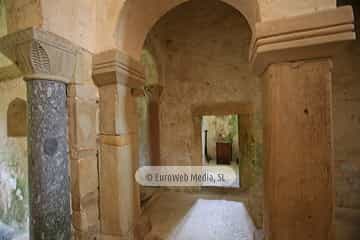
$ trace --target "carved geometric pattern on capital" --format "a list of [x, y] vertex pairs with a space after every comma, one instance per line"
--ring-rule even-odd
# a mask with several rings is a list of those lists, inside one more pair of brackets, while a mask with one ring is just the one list
[[28, 29], [16, 32], [5, 36], [0, 39], [0, 51], [17, 65], [23, 75], [36, 75], [38, 79], [47, 79], [50, 75], [52, 80], [59, 80], [67, 82], [74, 78], [76, 63], [76, 59], [78, 52], [78, 47], [74, 45], [69, 41], [49, 32], [44, 31], [38, 28], [33, 27]]
[[144, 84], [145, 78], [144, 69], [141, 63], [122, 53], [118, 50], [111, 50], [98, 54], [93, 57], [93, 77], [95, 84], [99, 87], [107, 85], [116, 84], [121, 84], [126, 86], [130, 88], [142, 88]]
[[256, 73], [262, 74], [270, 64], [283, 62], [296, 61], [319, 58], [327, 58], [331, 57], [344, 46], [345, 43], [356, 39], [354, 23], [354, 18], [353, 11], [351, 6], [346, 6], [329, 10], [316, 12], [311, 14], [297, 16], [289, 18], [257, 23], [256, 30], [255, 39], [252, 44], [250, 54], [250, 61]]

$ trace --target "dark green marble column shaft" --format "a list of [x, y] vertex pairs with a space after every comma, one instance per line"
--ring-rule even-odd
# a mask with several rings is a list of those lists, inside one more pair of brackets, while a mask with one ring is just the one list
[[32, 79], [27, 81], [28, 117], [28, 150], [29, 172], [30, 215], [30, 240], [70, 240], [71, 234], [70, 200], [69, 195], [70, 193], [68, 167], [68, 163], [67, 120], [66, 93], [66, 84], [62, 82], [47, 80], [40, 80]]

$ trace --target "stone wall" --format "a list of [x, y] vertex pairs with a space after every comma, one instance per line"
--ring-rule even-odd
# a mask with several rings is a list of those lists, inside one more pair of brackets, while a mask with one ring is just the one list
[[[17, 232], [26, 232], [29, 214], [28, 199], [28, 185], [27, 162], [27, 142], [26, 137], [8, 137], [7, 128], [7, 112], [10, 104], [14, 99], [18, 98], [26, 100], [26, 91], [25, 82], [21, 79], [17, 79], [13, 80], [0, 81], [0, 165], [0, 224], [4, 223]], [[2, 228], [0, 225], [0, 240], [2, 237]], [[11, 121], [16, 121], [16, 119], [8, 119]]]
[[[257, 185], [258, 182], [262, 182], [260, 178], [262, 178], [263, 170], [262, 172], [263, 162], [263, 150], [262, 121], [261, 114], [245, 114], [239, 115], [239, 130], [240, 152], [241, 157], [240, 164], [240, 183], [242, 190], [248, 190]], [[253, 191], [262, 190], [260, 187], [256, 187]]]
[[148, 166], [151, 165], [149, 143], [150, 136], [149, 135], [149, 117], [148, 100], [146, 96], [142, 97], [136, 98], [137, 106], [138, 121], [139, 127], [138, 135], [139, 149], [139, 165], [140, 167], [144, 166]]
[[[137, 104], [138, 123], [139, 129], [138, 133], [139, 153], [139, 161], [140, 167], [147, 166], [151, 165], [150, 152], [150, 143], [151, 139], [150, 132], [150, 119], [149, 104], [151, 96], [149, 92], [145, 90], [144, 96], [138, 97], [136, 98]], [[151, 85], [158, 84], [159, 79], [158, 74], [157, 66], [155, 60], [152, 55], [150, 51], [144, 49], [142, 55], [141, 59], [141, 63], [144, 67], [145, 73], [145, 86], [149, 86]]]
[[6, 7], [7, 29], [9, 33], [11, 33], [28, 28], [34, 26], [40, 26], [42, 23], [41, 0], [2, 0]]
[[69, 158], [69, 166], [71, 187], [72, 221], [75, 239], [96, 239], [100, 228], [99, 223], [99, 181], [98, 160], [97, 149], [98, 151], [97, 137], [99, 130], [99, 112], [98, 99], [99, 101], [98, 90], [92, 80], [92, 54], [83, 50], [78, 53], [75, 78], [74, 81], [68, 84], [67, 93], [67, 101], [69, 120], [69, 145], [70, 149]]
[[333, 108], [334, 130], [335, 168], [336, 204], [339, 207], [360, 209], [360, 143], [359, 139], [360, 133], [360, 70], [359, 66], [360, 58], [360, 6], [355, 6], [355, 15], [357, 35], [358, 39], [347, 46], [343, 51], [338, 54], [334, 60], [333, 89]]

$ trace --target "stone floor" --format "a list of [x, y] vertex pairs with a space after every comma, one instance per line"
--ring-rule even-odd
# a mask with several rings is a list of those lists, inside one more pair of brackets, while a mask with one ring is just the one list
[[[144, 214], [150, 217], [153, 228], [150, 239], [163, 240], [210, 240], [215, 239], [217, 240], [250, 239], [245, 229], [252, 229], [252, 223], [247, 217], [246, 211], [244, 211], [242, 203], [247, 201], [247, 197], [246, 193], [218, 193], [214, 192], [210, 193], [189, 193], [169, 191], [155, 193], [155, 197], [151, 201], [147, 203], [144, 209]], [[360, 240], [360, 210], [346, 209], [337, 208], [336, 213], [336, 240]], [[230, 223], [228, 224], [239, 223], [236, 227], [230, 226], [227, 230], [223, 223]], [[242, 237], [230, 238], [231, 234], [240, 234]], [[234, 219], [234, 215], [241, 216]], [[224, 230], [229, 232], [225, 235]], [[215, 202], [205, 200], [216, 200]], [[220, 238], [217, 233], [222, 234]]]
[[[233, 240], [252, 239], [248, 232], [255, 230], [242, 203], [247, 202], [247, 194], [239, 192], [235, 193], [220, 191], [214, 191], [203, 193], [189, 193], [169, 191], [154, 191], [154, 189], [150, 189], [154, 196], [144, 205], [144, 214], [150, 217], [153, 227], [152, 231], [147, 240], [210, 240], [214, 239], [219, 240]], [[360, 210], [341, 208], [336, 209], [336, 240], [360, 240]], [[24, 240], [28, 239], [28, 234], [16, 235], [14, 231], [5, 225], [0, 223], [0, 239], [9, 240]]]
[[156, 198], [145, 207], [144, 214], [150, 217], [153, 226], [152, 235], [158, 236], [158, 239], [175, 240], [231, 240], [235, 239], [242, 240], [252, 240], [255, 228], [242, 202], [246, 200], [246, 196], [241, 194], [221, 194], [209, 193], [205, 194], [193, 193], [169, 192], [160, 192]]

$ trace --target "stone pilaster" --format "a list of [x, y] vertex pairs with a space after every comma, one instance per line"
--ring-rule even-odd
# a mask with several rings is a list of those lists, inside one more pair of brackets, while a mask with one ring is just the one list
[[[99, 211], [98, 200], [99, 196], [98, 191], [98, 175], [97, 140], [98, 112], [98, 92], [96, 86], [91, 83], [74, 83], [68, 84], [68, 94], [67, 99], [69, 111], [69, 132], [70, 154], [71, 184], [72, 214], [73, 225], [75, 232], [75, 239], [79, 240], [86, 239], [96, 239], [99, 231]], [[89, 80], [92, 78], [89, 75]]]
[[263, 76], [264, 82], [264, 142], [265, 146], [264, 181], [264, 224], [265, 234], [268, 240], [305, 239], [334, 240], [334, 217], [333, 150], [332, 121], [332, 96], [331, 85], [332, 65], [331, 56], [343, 47], [344, 43], [355, 39], [352, 11], [351, 6], [307, 15], [257, 24], [255, 38], [250, 59], [254, 65], [255, 71]]
[[24, 78], [27, 82], [28, 118], [29, 193], [30, 197], [30, 239], [62, 239], [66, 240], [71, 238], [70, 193], [68, 163], [67, 117], [66, 94], [66, 83], [72, 79], [75, 69], [75, 62], [77, 49], [69, 42], [55, 35], [35, 28], [25, 30], [8, 35], [0, 39], [0, 50], [15, 63], [24, 75]]
[[136, 222], [140, 214], [140, 204], [139, 187], [135, 181], [135, 173], [139, 163], [138, 154], [137, 131], [137, 118], [135, 97], [143, 85], [144, 79], [144, 75], [142, 67], [139, 63], [115, 50], [112, 50], [95, 56], [93, 64], [93, 76], [95, 83], [99, 88], [100, 100], [100, 137], [99, 135], [100, 149], [100, 217], [101, 239], [133, 239], [133, 230]]
[[149, 117], [148, 115], [149, 123], [149, 132], [150, 156], [151, 164], [155, 166], [157, 166], [161, 165], [160, 156], [160, 123], [159, 114], [160, 97], [163, 90], [163, 87], [159, 85], [150, 85], [146, 87], [146, 91], [149, 98], [148, 108]]

